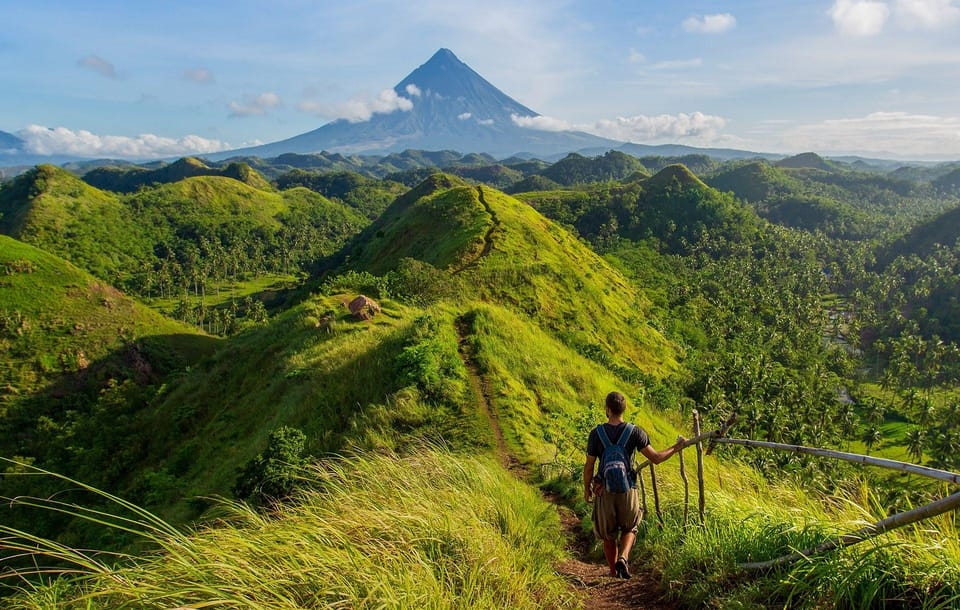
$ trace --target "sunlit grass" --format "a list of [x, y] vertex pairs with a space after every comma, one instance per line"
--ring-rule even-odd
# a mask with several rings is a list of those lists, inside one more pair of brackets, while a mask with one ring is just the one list
[[[145, 535], [160, 545], [157, 554], [140, 558], [120, 557], [116, 566], [104, 563], [94, 553], [62, 550], [54, 544], [30, 539], [24, 546], [34, 545], [72, 565], [74, 571], [47, 585], [20, 585], [21, 592], [6, 602], [8, 608], [264, 608], [562, 608], [575, 606], [574, 599], [551, 566], [563, 556], [556, 513], [533, 489], [522, 484], [489, 460], [454, 454], [444, 449], [425, 449], [414, 456], [365, 455], [325, 461], [303, 473], [312, 486], [292, 504], [281, 506], [267, 516], [238, 503], [221, 501], [222, 518], [212, 526], [184, 535], [160, 530], [141, 513], [136, 515]], [[9, 549], [17, 544], [9, 537], [0, 544]]]

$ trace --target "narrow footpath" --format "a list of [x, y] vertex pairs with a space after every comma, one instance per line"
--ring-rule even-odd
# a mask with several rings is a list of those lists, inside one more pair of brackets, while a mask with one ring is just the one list
[[[557, 571], [569, 582], [572, 589], [582, 599], [585, 610], [678, 610], [680, 606], [663, 598], [660, 592], [658, 579], [651, 571], [643, 569], [642, 559], [635, 551], [631, 564], [632, 578], [628, 580], [609, 577], [607, 565], [590, 558], [592, 535], [582, 532], [580, 520], [572, 510], [561, 502], [559, 498], [545, 493], [544, 498], [555, 505], [560, 517], [567, 546], [572, 558], [556, 566]], [[469, 338], [470, 333], [469, 322], [462, 318], [457, 318], [456, 325], [459, 341], [459, 353], [468, 373], [469, 381], [481, 411], [489, 421], [496, 440], [496, 455], [501, 464], [521, 480], [529, 481], [530, 473], [510, 451], [491, 400], [492, 396], [488, 380], [482, 375], [473, 355]]]

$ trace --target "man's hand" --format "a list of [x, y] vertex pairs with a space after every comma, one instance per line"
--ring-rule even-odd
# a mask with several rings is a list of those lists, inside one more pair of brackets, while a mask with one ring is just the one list
[[584, 495], [585, 501], [589, 503], [589, 502], [603, 494], [603, 486], [601, 482], [595, 479], [591, 481], [589, 486], [585, 487]]

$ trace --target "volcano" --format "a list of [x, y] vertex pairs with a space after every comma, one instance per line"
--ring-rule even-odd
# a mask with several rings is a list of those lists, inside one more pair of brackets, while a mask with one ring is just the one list
[[335, 120], [317, 129], [282, 141], [239, 150], [221, 152], [207, 157], [216, 160], [241, 155], [271, 157], [286, 153], [328, 152], [382, 154], [410, 149], [433, 150], [455, 150], [462, 153], [486, 153], [499, 157], [520, 153], [548, 155], [590, 148], [613, 148], [622, 143], [575, 131], [542, 131], [518, 125], [513, 118], [540, 116], [502, 92], [463, 62], [450, 49], [440, 49], [426, 62], [398, 83], [393, 90], [405, 108], [376, 114], [363, 121]]

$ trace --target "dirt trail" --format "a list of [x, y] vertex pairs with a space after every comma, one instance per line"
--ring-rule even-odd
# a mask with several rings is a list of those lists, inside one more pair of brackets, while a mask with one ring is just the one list
[[487, 231], [483, 237], [483, 246], [479, 254], [478, 254], [453, 272], [455, 274], [461, 273], [467, 269], [477, 266], [481, 260], [489, 254], [493, 247], [493, 233], [500, 228], [500, 222], [495, 213], [486, 201], [482, 185], [477, 187], [478, 199], [491, 218], [491, 223]]
[[[545, 493], [544, 498], [556, 505], [572, 558], [556, 566], [557, 571], [569, 581], [571, 587], [582, 600], [586, 610], [677, 610], [680, 606], [663, 598], [657, 577], [650, 570], [645, 571], [636, 555], [631, 567], [632, 579], [624, 580], [608, 576], [608, 566], [590, 559], [591, 535], [583, 533], [579, 518], [555, 496]], [[471, 332], [468, 321], [461, 317], [456, 320], [456, 328], [459, 339], [459, 352], [468, 372], [469, 381], [482, 413], [488, 418], [496, 440], [496, 454], [500, 463], [520, 479], [529, 480], [529, 472], [509, 450], [496, 412], [492, 405], [489, 381], [483, 376], [475, 360], [469, 339]]]

